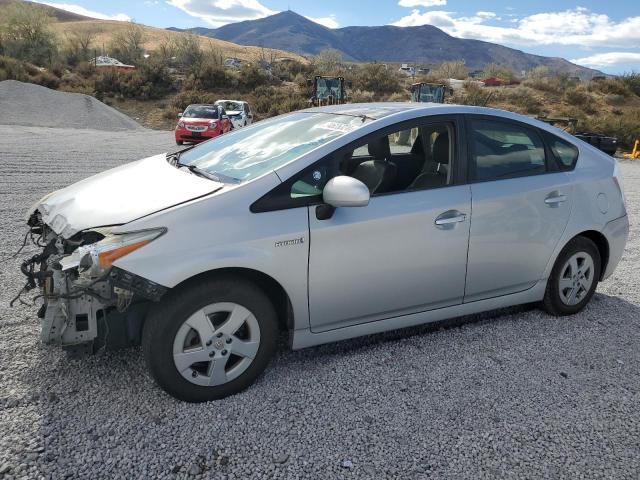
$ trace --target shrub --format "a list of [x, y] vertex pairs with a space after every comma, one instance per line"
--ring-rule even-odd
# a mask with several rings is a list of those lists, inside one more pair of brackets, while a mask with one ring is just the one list
[[435, 70], [430, 73], [430, 75], [436, 78], [441, 79], [447, 79], [451, 78], [460, 79], [466, 79], [468, 76], [468, 69], [465, 64], [463, 60], [457, 61], [450, 61], [441, 63]]
[[239, 76], [239, 85], [246, 90], [253, 90], [257, 87], [274, 83], [275, 79], [268, 74], [265, 70], [261, 69], [254, 65], [244, 65], [241, 70]]
[[605, 94], [616, 94], [626, 96], [628, 96], [632, 93], [629, 89], [627, 85], [622, 79], [618, 78], [607, 78], [603, 80], [593, 81], [589, 82], [588, 87], [587, 87], [589, 91], [602, 93]]
[[108, 94], [112, 94], [130, 98], [149, 99], [161, 98], [171, 91], [173, 87], [172, 80], [167, 68], [162, 64], [155, 62], [147, 62], [141, 65], [139, 69], [124, 72], [113, 70], [108, 70], [100, 72], [96, 78], [95, 82], [97, 91]]
[[464, 105], [483, 106], [487, 106], [493, 95], [493, 92], [485, 90], [483, 87], [474, 82], [468, 81], [465, 82], [463, 91], [458, 91], [454, 97], [456, 102]]
[[0, 56], [0, 81], [11, 79], [21, 81], [28, 81], [28, 75], [24, 63], [17, 60], [13, 58], [5, 56]]
[[179, 93], [173, 98], [170, 104], [172, 109], [177, 113], [183, 111], [189, 104], [209, 104], [213, 103], [218, 99], [213, 94], [194, 90], [187, 90]]
[[541, 102], [533, 93], [533, 91], [529, 88], [521, 86], [513, 89], [506, 89], [501, 95], [502, 99], [512, 104], [525, 113], [538, 114], [541, 110]]
[[374, 101], [375, 97], [375, 93], [371, 91], [355, 90], [349, 96], [349, 102], [358, 103], [365, 103]]
[[579, 88], [575, 88], [566, 90], [564, 96], [564, 100], [571, 105], [580, 106], [584, 106], [593, 99], [584, 89]]
[[373, 92], [377, 96], [399, 92], [403, 89], [396, 72], [389, 70], [382, 64], [373, 63], [362, 66], [356, 72], [353, 81], [353, 89], [357, 90]]
[[292, 88], [276, 88], [272, 86], [260, 86], [253, 92], [255, 96], [255, 100], [252, 107], [254, 111], [262, 116], [268, 117], [301, 109], [309, 106], [307, 98], [306, 99]]
[[607, 94], [604, 98], [605, 103], [612, 106], [621, 106], [625, 104], [626, 103], [626, 99], [624, 95], [616, 94]]
[[185, 83], [185, 88], [191, 90], [216, 90], [237, 87], [238, 83], [237, 75], [221, 66], [209, 63], [204, 63], [193, 68], [193, 73], [190, 74]]
[[622, 82], [626, 85], [628, 89], [636, 95], [640, 96], [640, 73], [632, 72], [630, 73], [625, 73], [621, 78]]
[[579, 121], [578, 130], [592, 131], [616, 137], [618, 138], [620, 144], [624, 147], [631, 148], [636, 139], [640, 137], [640, 109], [635, 109], [632, 111], [628, 111], [626, 115], [620, 116], [608, 114], [588, 117], [584, 117]]

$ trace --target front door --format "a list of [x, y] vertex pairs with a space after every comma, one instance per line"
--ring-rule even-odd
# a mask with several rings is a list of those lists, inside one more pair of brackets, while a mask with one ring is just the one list
[[404, 133], [388, 132], [378, 138], [368, 139], [367, 145], [355, 145], [341, 161], [340, 174], [348, 174], [363, 181], [370, 189], [372, 197], [367, 207], [337, 208], [330, 219], [317, 219], [315, 206], [309, 206], [310, 236], [309, 271], [309, 302], [311, 329], [316, 332], [454, 305], [463, 303], [471, 206], [470, 185], [456, 185], [454, 179], [454, 161], [455, 130], [452, 122], [404, 129]]

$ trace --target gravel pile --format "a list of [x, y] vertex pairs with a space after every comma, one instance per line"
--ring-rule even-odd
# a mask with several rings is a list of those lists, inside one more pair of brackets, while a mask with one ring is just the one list
[[[640, 477], [640, 274], [637, 267], [640, 256], [640, 165], [627, 162], [622, 165], [633, 229], [626, 254], [614, 277], [601, 286], [589, 308], [572, 318], [555, 319], [535, 309], [517, 308], [454, 322], [453, 328], [421, 327], [293, 352], [283, 350], [260, 380], [245, 393], [214, 403], [194, 405], [177, 402], [155, 386], [146, 373], [139, 349], [110, 353], [83, 361], [69, 361], [59, 349], [39, 345], [39, 328], [34, 307], [7, 308], [10, 299], [23, 282], [15, 259], [0, 264], [0, 477], [15, 478], [385, 478], [636, 478]], [[0, 259], [17, 250], [23, 235], [21, 213], [44, 193], [124, 161], [170, 148], [171, 133], [80, 135], [71, 130], [0, 127]], [[11, 140], [16, 132], [30, 137], [28, 144]]]
[[38, 85], [11, 80], [0, 81], [0, 124], [13, 125], [90, 129], [111, 131], [132, 130], [139, 130], [143, 128], [134, 120], [109, 106], [90, 96], [77, 93], [60, 92]]

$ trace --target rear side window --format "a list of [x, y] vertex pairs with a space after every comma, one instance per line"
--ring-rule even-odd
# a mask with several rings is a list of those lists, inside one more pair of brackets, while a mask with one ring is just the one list
[[544, 132], [545, 139], [555, 158], [561, 170], [570, 170], [574, 168], [578, 157], [578, 149], [570, 143], [561, 139], [550, 133]]
[[546, 172], [545, 152], [544, 145], [539, 135], [535, 130], [511, 123], [484, 119], [472, 119], [470, 123], [471, 127], [471, 138], [473, 150], [471, 170], [472, 178], [477, 181], [483, 181], [539, 174]]

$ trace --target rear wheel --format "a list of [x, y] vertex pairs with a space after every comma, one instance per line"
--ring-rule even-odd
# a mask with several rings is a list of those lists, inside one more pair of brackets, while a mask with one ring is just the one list
[[543, 303], [545, 310], [551, 314], [559, 316], [575, 314], [584, 308], [594, 294], [600, 277], [601, 261], [598, 249], [592, 241], [584, 237], [576, 237], [567, 244], [557, 259], [548, 282]]
[[248, 387], [266, 367], [275, 352], [277, 339], [277, 320], [273, 306], [264, 293], [253, 284], [237, 278], [221, 278], [187, 286], [161, 302], [150, 314], [145, 323], [143, 335], [143, 349], [149, 370], [156, 382], [167, 392], [178, 399], [191, 402], [200, 402], [218, 399], [234, 394]]

